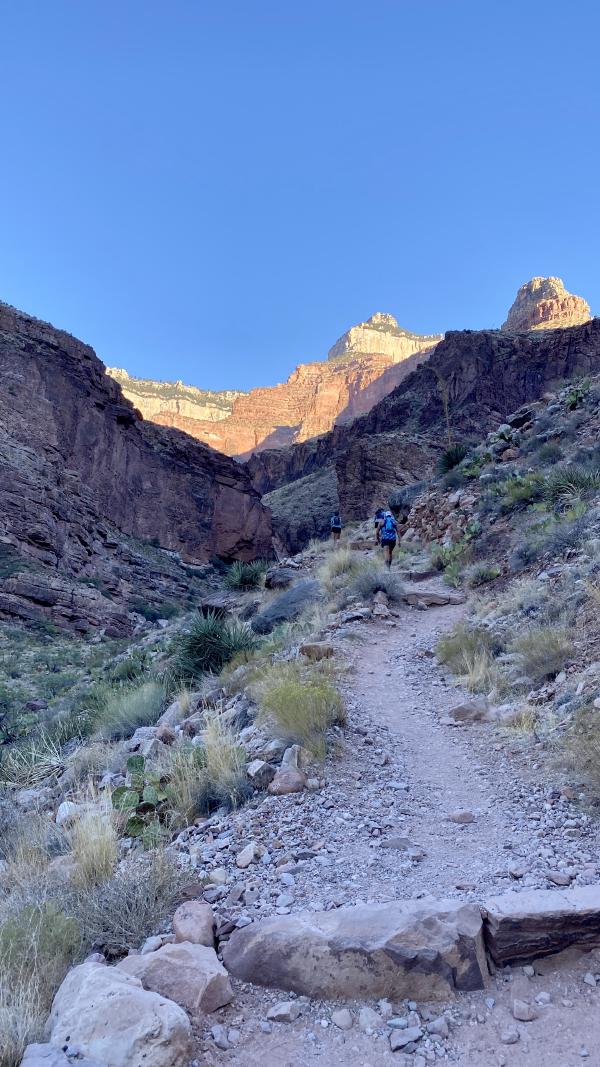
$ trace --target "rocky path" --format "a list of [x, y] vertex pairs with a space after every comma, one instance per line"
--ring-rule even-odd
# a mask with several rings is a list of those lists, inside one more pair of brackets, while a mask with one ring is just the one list
[[[223, 920], [240, 925], [264, 915], [429, 895], [481, 901], [491, 894], [527, 887], [551, 888], [557, 884], [600, 882], [600, 858], [595, 825], [555, 788], [534, 748], [490, 724], [450, 727], [439, 720], [467, 695], [437, 665], [433, 652], [438, 636], [460, 618], [461, 607], [442, 607], [423, 612], [409, 609], [389, 618], [352, 624], [331, 635], [338, 657], [349, 665], [344, 680], [349, 719], [344, 741], [325, 767], [322, 787], [315, 792], [279, 798], [267, 797], [211, 829], [211, 844], [204, 846], [203, 857], [227, 872], [227, 883], [207, 892]], [[447, 1038], [427, 1037], [405, 1062], [413, 1067], [448, 1061], [470, 1067], [538, 1065], [568, 1067], [585, 1061], [600, 1065], [600, 1028], [595, 974], [600, 978], [600, 956], [592, 954], [541, 977], [507, 969], [490, 980], [490, 988], [443, 1006], [417, 1006], [422, 1025], [444, 1013], [450, 1029]], [[224, 1010], [221, 1022], [235, 1031], [231, 1048], [218, 1051], [208, 1030], [201, 1046], [208, 1062], [267, 1067], [300, 1067], [319, 1056], [324, 1064], [403, 1064], [403, 1054], [390, 1051], [385, 1005], [352, 1005], [354, 1027], [345, 1033], [331, 1021], [336, 1005], [302, 1002], [302, 1015], [292, 1023], [268, 1023], [267, 1011], [283, 994], [239, 986], [234, 1004]], [[514, 1020], [511, 993], [522, 982], [531, 984], [531, 996], [543, 995], [530, 1023]], [[236, 855], [252, 839], [267, 851], [248, 871], [236, 869]], [[408, 1016], [415, 1005], [393, 1005], [394, 1013]], [[360, 1010], [367, 1007], [378, 1015], [360, 1023]]]

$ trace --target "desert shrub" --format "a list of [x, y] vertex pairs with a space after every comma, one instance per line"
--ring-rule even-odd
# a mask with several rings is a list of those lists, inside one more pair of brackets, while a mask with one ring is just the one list
[[590, 787], [597, 797], [600, 793], [600, 712], [591, 704], [587, 704], [577, 710], [569, 727], [561, 739], [562, 757], [568, 768]]
[[138, 948], [171, 914], [182, 886], [182, 876], [169, 856], [161, 850], [140, 853], [118, 868], [111, 878], [82, 895], [78, 908], [78, 914], [90, 942], [113, 958], [124, 954], [130, 949]]
[[564, 521], [553, 523], [546, 528], [539, 539], [539, 547], [541, 552], [557, 556], [579, 546], [585, 539], [588, 533], [588, 523], [585, 517], [585, 506], [581, 508], [574, 508], [571, 513], [566, 513]]
[[525, 569], [539, 559], [543, 552], [543, 548], [539, 540], [533, 539], [522, 539], [513, 549], [509, 557], [509, 568], [513, 573], [517, 573]]
[[446, 474], [460, 463], [464, 459], [468, 452], [468, 448], [465, 444], [457, 443], [450, 446], [443, 452], [438, 461], [438, 470], [440, 474]]
[[113, 741], [129, 738], [138, 727], [155, 724], [161, 713], [165, 698], [165, 687], [157, 681], [148, 681], [107, 690], [99, 703], [95, 719], [95, 732], [98, 740]]
[[171, 750], [167, 771], [169, 780], [165, 787], [170, 809], [170, 824], [177, 829], [190, 825], [195, 817], [202, 812], [206, 804], [206, 788], [205, 783], [207, 778], [206, 767], [207, 761], [204, 747], [186, 744], [174, 746]]
[[88, 806], [79, 819], [75, 821], [68, 835], [75, 866], [75, 882], [84, 887], [94, 886], [109, 878], [113, 872], [118, 858], [118, 838], [112, 809], [106, 801], [92, 797]]
[[268, 566], [267, 562], [260, 560], [256, 560], [251, 562], [235, 561], [229, 568], [225, 577], [225, 583], [227, 587], [233, 590], [243, 590], [258, 587], [261, 583]]
[[175, 656], [175, 665], [181, 677], [185, 679], [193, 679], [210, 672], [218, 673], [236, 654], [252, 650], [257, 646], [258, 640], [247, 624], [221, 617], [212, 611], [206, 615], [196, 614], [188, 630], [179, 637], [179, 644]]
[[480, 562], [472, 565], [467, 572], [467, 583], [470, 588], [475, 588], [488, 583], [500, 576], [501, 572], [501, 568], [499, 565]]
[[317, 665], [311, 667], [295, 662], [279, 662], [273, 664], [263, 677], [257, 688], [262, 718], [272, 723], [278, 734], [287, 740], [299, 743], [320, 759], [325, 756], [327, 746], [326, 733], [331, 726], [345, 721], [345, 711], [341, 696], [328, 677], [327, 668], [320, 669]]
[[544, 494], [549, 503], [560, 509], [571, 508], [576, 501], [592, 496], [600, 491], [600, 470], [587, 468], [579, 465], [565, 465], [556, 468], [547, 476], [545, 484]]
[[201, 788], [199, 796], [200, 811], [208, 812], [218, 807], [234, 808], [248, 798], [252, 791], [247, 779], [245, 767], [246, 763], [245, 752], [234, 732], [225, 725], [218, 714], [207, 715], [203, 735], [204, 765], [199, 779]]
[[142, 650], [136, 650], [115, 662], [108, 673], [109, 680], [114, 683], [121, 682], [130, 682], [139, 678], [146, 671], [148, 664], [148, 658], [146, 652]]
[[515, 656], [525, 674], [535, 683], [540, 683], [562, 670], [573, 652], [573, 640], [565, 626], [541, 624], [530, 628], [512, 640], [508, 648], [509, 652]]
[[349, 576], [355, 574], [361, 565], [361, 561], [357, 553], [349, 549], [338, 549], [337, 551], [331, 552], [318, 570], [318, 579], [329, 594], [339, 589]]
[[556, 441], [550, 441], [545, 443], [537, 450], [536, 457], [539, 464], [543, 465], [554, 464], [563, 459], [564, 454], [561, 445]]
[[68, 970], [80, 956], [82, 945], [81, 928], [77, 919], [66, 913], [56, 901], [42, 898], [37, 902], [14, 902], [0, 924], [0, 1067], [18, 1067], [26, 1044], [42, 1037], [45, 1022], [55, 992]]
[[369, 563], [361, 566], [356, 572], [350, 584], [349, 591], [363, 599], [367, 599], [380, 591], [386, 593], [391, 601], [397, 602], [402, 599], [404, 592], [403, 586], [397, 574], [387, 567], [373, 563]]
[[495, 657], [501, 650], [501, 646], [488, 629], [482, 626], [474, 626], [467, 623], [457, 623], [451, 630], [440, 638], [436, 650], [439, 661], [449, 666], [453, 673], [457, 674], [464, 673], [465, 663], [485, 653]]
[[529, 505], [536, 501], [541, 500], [544, 494], [544, 481], [541, 475], [534, 473], [521, 476], [516, 476], [505, 483], [501, 497], [501, 509], [504, 513]]
[[582, 405], [590, 390], [591, 383], [588, 379], [583, 379], [573, 383], [570, 387], [564, 398], [565, 407], [571, 411], [576, 409]]

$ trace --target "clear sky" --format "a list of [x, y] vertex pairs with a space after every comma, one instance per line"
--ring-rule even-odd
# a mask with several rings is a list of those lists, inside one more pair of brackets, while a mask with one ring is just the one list
[[247, 388], [283, 380], [298, 362], [321, 358], [345, 328], [379, 310], [392, 312], [408, 329], [424, 332], [500, 325], [519, 285], [535, 274], [557, 274], [600, 313], [600, 86], [598, 55], [600, 8], [592, 0], [307, 0], [0, 0], [2, 122], [0, 128], [0, 298], [68, 330], [92, 344], [104, 361], [143, 376], [182, 380], [209, 388]]

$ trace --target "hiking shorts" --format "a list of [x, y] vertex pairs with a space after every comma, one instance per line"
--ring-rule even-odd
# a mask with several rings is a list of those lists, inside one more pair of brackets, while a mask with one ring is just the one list
[[385, 548], [386, 547], [395, 548], [397, 542], [397, 538], [381, 538], [380, 541], [381, 546]]

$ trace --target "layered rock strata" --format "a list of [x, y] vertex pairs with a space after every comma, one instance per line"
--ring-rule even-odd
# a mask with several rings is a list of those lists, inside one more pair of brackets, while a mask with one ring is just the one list
[[120, 384], [125, 395], [145, 417], [159, 424], [177, 428], [227, 455], [246, 457], [253, 452], [269, 447], [280, 447], [312, 438], [367, 412], [392, 389], [433, 350], [442, 335], [421, 336], [403, 330], [391, 315], [379, 314], [352, 328], [338, 340], [331, 350], [327, 361], [300, 364], [285, 383], [244, 392], [211, 393], [178, 383], [162, 383], [132, 378], [120, 369], [108, 371]]

